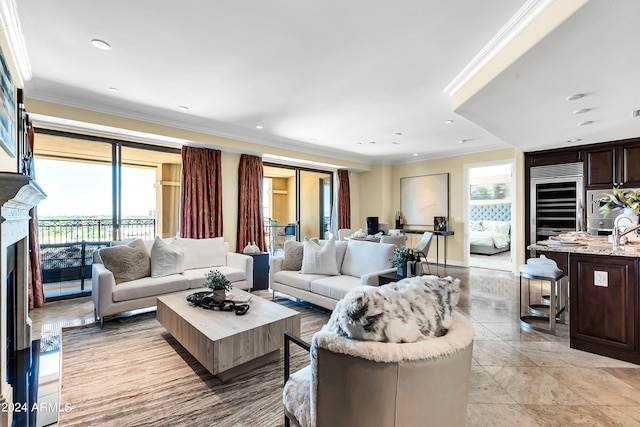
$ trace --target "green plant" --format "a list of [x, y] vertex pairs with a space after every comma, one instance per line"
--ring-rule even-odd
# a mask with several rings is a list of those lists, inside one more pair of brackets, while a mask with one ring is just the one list
[[231, 285], [229, 281], [224, 274], [217, 270], [211, 270], [206, 275], [206, 286], [212, 290], [231, 290]]
[[609, 214], [612, 210], [630, 208], [637, 210], [640, 208], [640, 190], [632, 191], [634, 190], [625, 190], [615, 186], [612, 193], [603, 193], [602, 196], [599, 200], [601, 205], [600, 208], [600, 212], [605, 216]]
[[394, 253], [393, 257], [391, 261], [394, 267], [401, 267], [406, 266], [406, 263], [411, 260], [412, 254], [410, 253], [410, 249], [403, 245], [402, 247], [394, 249]]

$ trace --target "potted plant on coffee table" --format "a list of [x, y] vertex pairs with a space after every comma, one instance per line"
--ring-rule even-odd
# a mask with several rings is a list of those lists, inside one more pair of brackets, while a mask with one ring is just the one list
[[206, 275], [206, 282], [205, 286], [211, 289], [213, 293], [213, 297], [216, 302], [220, 302], [226, 300], [226, 291], [231, 289], [231, 285], [229, 281], [224, 274], [217, 270], [211, 270]]

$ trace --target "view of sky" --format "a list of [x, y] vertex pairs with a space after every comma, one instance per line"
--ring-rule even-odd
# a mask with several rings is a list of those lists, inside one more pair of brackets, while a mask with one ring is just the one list
[[[111, 177], [111, 165], [105, 165], [43, 159], [35, 159], [34, 163], [36, 180], [48, 197], [38, 204], [38, 217], [55, 216], [91, 216], [110, 217], [112, 212]], [[122, 172], [123, 176], [122, 213], [123, 217], [132, 216], [148, 216], [156, 210], [155, 170], [151, 169], [123, 167]]]

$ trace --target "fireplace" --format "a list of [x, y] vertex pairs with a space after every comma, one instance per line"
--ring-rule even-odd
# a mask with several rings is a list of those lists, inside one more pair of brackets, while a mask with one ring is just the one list
[[[13, 389], [7, 380], [8, 372], [8, 355], [31, 347], [31, 321], [28, 315], [28, 258], [29, 248], [28, 241], [29, 219], [29, 210], [40, 202], [46, 196], [37, 184], [26, 175], [4, 172], [0, 172], [0, 279], [0, 364], [0, 407], [10, 407], [13, 403]], [[11, 411], [0, 411], [0, 427], [10, 427], [13, 419]]]

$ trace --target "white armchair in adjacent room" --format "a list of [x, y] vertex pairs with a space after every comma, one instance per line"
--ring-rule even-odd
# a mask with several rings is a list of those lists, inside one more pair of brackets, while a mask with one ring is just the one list
[[428, 259], [428, 254], [433, 237], [433, 232], [424, 232], [420, 240], [414, 248], [412, 248], [414, 253], [422, 258], [424, 255], [424, 263], [426, 263], [428, 271], [431, 275]]
[[383, 235], [380, 240], [380, 243], [389, 243], [393, 244], [397, 247], [399, 248], [406, 245], [405, 244], [407, 239], [405, 235]]
[[353, 233], [351, 229], [349, 228], [338, 229], [338, 240], [345, 241], [343, 240], [347, 240], [346, 238], [351, 236]]

